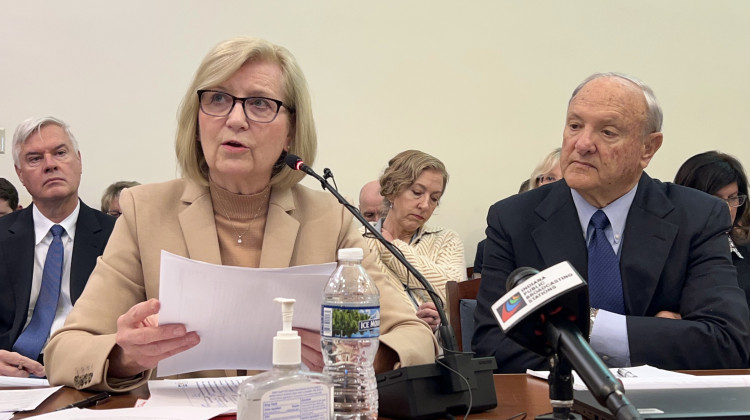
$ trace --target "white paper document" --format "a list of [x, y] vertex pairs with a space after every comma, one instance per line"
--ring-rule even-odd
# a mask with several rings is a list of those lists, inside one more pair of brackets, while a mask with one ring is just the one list
[[272, 302], [275, 297], [295, 298], [293, 326], [316, 331], [320, 330], [320, 310], [324, 286], [336, 267], [336, 263], [292, 267], [281, 269], [257, 269], [216, 265], [192, 260], [162, 251], [161, 260], [159, 297], [161, 304], [159, 315], [159, 324], [184, 323], [188, 331], [197, 331], [201, 340], [197, 346], [159, 362], [157, 372], [159, 377], [194, 371], [216, 369], [234, 369], [267, 370], [272, 367], [272, 339], [282, 327], [280, 304]]
[[119, 419], [122, 420], [207, 420], [222, 414], [226, 411], [220, 408], [164, 407], [156, 407], [154, 408], [131, 408], [98, 410], [73, 408], [49, 413], [32, 417], [33, 419], [48, 420], [67, 420], [78, 419], [101, 420]]
[[35, 387], [48, 386], [50, 385], [47, 379], [33, 378], [22, 378], [16, 377], [0, 376], [0, 387]]
[[60, 386], [47, 388], [16, 390], [0, 390], [0, 412], [21, 411], [27, 411], [36, 409], [42, 402], [62, 387]]
[[[640, 389], [667, 389], [690, 388], [733, 387], [745, 387], [750, 386], [750, 375], [727, 375], [699, 376], [665, 370], [646, 365], [641, 366], [625, 368], [626, 377], [619, 373], [617, 368], [610, 369], [614, 377], [621, 381], [626, 391]], [[587, 390], [586, 385], [574, 370], [574, 390]], [[527, 370], [527, 374], [546, 380], [550, 371], [537, 371]]]
[[148, 382], [150, 397], [143, 405], [143, 407], [162, 407], [177, 406], [223, 408], [228, 413], [236, 413], [237, 407], [239, 386], [249, 376], [239, 377], [205, 378], [195, 378], [180, 380], [152, 380]]

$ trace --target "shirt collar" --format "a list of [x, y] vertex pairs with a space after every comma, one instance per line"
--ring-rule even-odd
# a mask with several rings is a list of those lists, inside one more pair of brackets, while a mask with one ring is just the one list
[[[620, 238], [624, 230], [628, 213], [634, 199], [638, 184], [636, 184], [631, 190], [613, 202], [601, 209], [606, 215], [609, 220], [613, 232], [616, 238]], [[586, 201], [576, 190], [571, 188], [572, 197], [577, 210], [584, 237], [586, 237], [590, 220], [594, 213], [599, 209]]]
[[[38, 245], [49, 233], [52, 226], [56, 224], [43, 215], [36, 206], [32, 204], [32, 210], [35, 235], [35, 245]], [[61, 225], [64, 229], [70, 240], [74, 240], [75, 233], [75, 229], [80, 209], [80, 200], [79, 200], [73, 212], [67, 216], [64, 220], [57, 224]]]

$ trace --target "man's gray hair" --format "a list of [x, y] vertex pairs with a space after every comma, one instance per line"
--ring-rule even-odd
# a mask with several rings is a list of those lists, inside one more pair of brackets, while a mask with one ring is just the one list
[[20, 167], [20, 154], [22, 146], [28, 138], [32, 136], [34, 132], [39, 132], [44, 126], [51, 125], [56, 125], [62, 128], [70, 140], [77, 156], [79, 152], [78, 144], [68, 125], [63, 121], [54, 117], [49, 116], [40, 118], [32, 117], [25, 120], [18, 125], [14, 134], [12, 147], [14, 163], [16, 167]]
[[569, 104], [582, 88], [589, 82], [598, 78], [611, 77], [623, 79], [632, 83], [639, 87], [643, 93], [647, 104], [647, 118], [645, 126], [646, 134], [660, 132], [662, 128], [663, 118], [662, 110], [656, 97], [652, 89], [640, 80], [634, 77], [620, 73], [611, 72], [605, 73], [596, 73], [591, 75], [578, 85], [573, 92], [569, 101]]

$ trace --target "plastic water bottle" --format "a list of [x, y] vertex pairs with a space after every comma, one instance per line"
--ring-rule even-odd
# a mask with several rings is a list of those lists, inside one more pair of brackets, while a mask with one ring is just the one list
[[361, 265], [363, 251], [359, 247], [338, 250], [339, 265], [330, 278], [323, 293], [321, 336], [322, 353], [325, 365], [323, 372], [332, 378], [334, 385], [334, 419], [378, 419], [378, 392], [373, 363], [379, 343], [380, 317], [379, 292], [374, 283]]

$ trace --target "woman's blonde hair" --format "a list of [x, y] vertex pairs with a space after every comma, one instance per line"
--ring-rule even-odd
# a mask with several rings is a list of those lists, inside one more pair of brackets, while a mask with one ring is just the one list
[[[311, 100], [306, 80], [294, 56], [285, 48], [259, 38], [237, 37], [223, 42], [214, 47], [203, 60], [196, 72], [193, 81], [185, 94], [178, 111], [178, 125], [176, 137], [176, 154], [183, 176], [203, 185], [208, 185], [208, 166], [199, 142], [198, 119], [199, 105], [198, 90], [215, 87], [228, 79], [247, 62], [264, 61], [278, 64], [282, 71], [282, 101], [290, 112], [290, 131], [294, 134], [288, 151], [300, 157], [312, 167], [317, 149], [317, 140], [315, 126], [311, 108]], [[274, 167], [271, 177], [270, 185], [288, 189], [298, 183], [304, 176], [304, 172], [292, 170], [283, 163], [286, 152], [282, 152]]]
[[398, 195], [406, 188], [410, 187], [414, 183], [424, 170], [435, 170], [442, 174], [443, 178], [443, 194], [448, 181], [449, 176], [443, 163], [438, 159], [426, 153], [416, 150], [408, 150], [398, 154], [390, 160], [388, 166], [379, 180], [381, 188], [380, 192], [383, 197], [386, 207], [390, 207], [392, 198]]
[[528, 190], [534, 189], [540, 186], [539, 181], [539, 177], [551, 171], [556, 166], [560, 167], [560, 160], [561, 148], [558, 147], [551, 152], [541, 161], [537, 165], [532, 172], [529, 179]]

